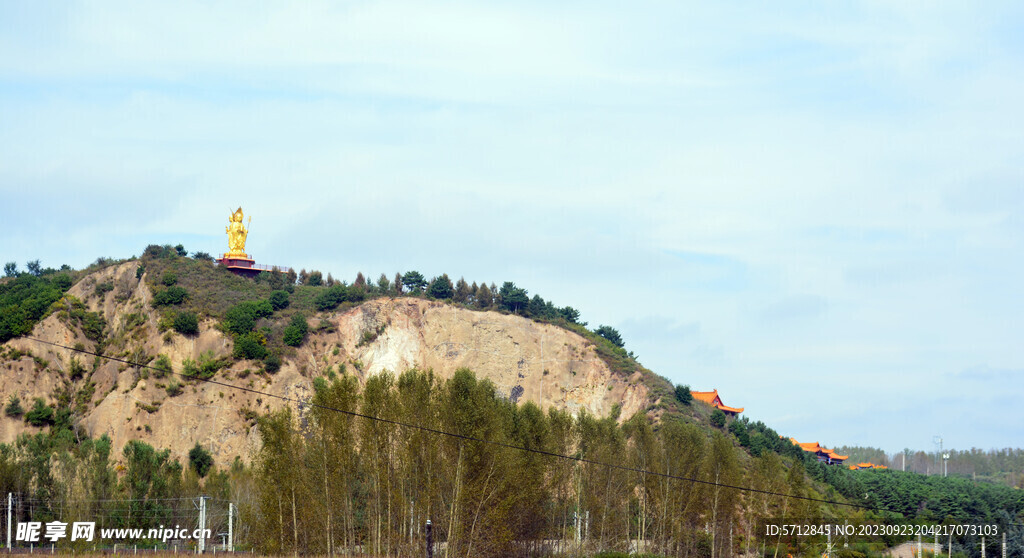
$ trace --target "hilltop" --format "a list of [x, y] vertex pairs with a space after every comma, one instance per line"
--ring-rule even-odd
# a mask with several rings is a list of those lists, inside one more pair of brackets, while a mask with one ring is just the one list
[[[605, 416], [614, 411], [622, 420], [639, 412], [660, 413], [675, 406], [670, 384], [633, 361], [623, 350], [575, 323], [538, 321], [506, 312], [476, 309], [447, 300], [364, 292], [321, 312], [317, 301], [342, 285], [296, 285], [286, 290], [280, 281], [238, 278], [203, 258], [194, 259], [151, 248], [141, 259], [109, 264], [82, 274], [51, 306], [47, 315], [34, 325], [29, 336], [9, 340], [0, 354], [0, 392], [30, 406], [38, 397], [55, 408], [69, 408], [71, 420], [90, 438], [108, 434], [117, 448], [132, 438], [169, 449], [182, 460], [196, 443], [208, 448], [222, 466], [238, 458], [248, 462], [258, 445], [254, 432], [255, 416], [280, 408], [281, 401], [106, 359], [81, 354], [34, 339], [172, 371], [190, 373], [298, 400], [310, 399], [314, 379], [344, 370], [364, 381], [387, 370], [397, 374], [409, 369], [431, 370], [442, 379], [465, 367], [493, 383], [498, 394], [514, 402], [534, 401], [541, 407]], [[268, 301], [274, 292], [285, 295], [285, 303], [256, 318], [246, 332], [233, 328], [238, 309]], [[28, 429], [20, 417], [0, 418], [0, 442], [9, 442]], [[297, 347], [285, 343], [286, 331], [298, 318], [307, 330]], [[250, 338], [257, 338], [256, 354], [239, 354], [239, 347]], [[177, 327], [182, 316], [195, 316], [195, 327]]]

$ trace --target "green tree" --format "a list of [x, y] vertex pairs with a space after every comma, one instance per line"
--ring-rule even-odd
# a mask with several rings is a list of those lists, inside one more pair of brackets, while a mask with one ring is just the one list
[[169, 516], [172, 511], [165, 500], [171, 495], [172, 486], [180, 482], [181, 468], [179, 462], [170, 460], [170, 450], [158, 451], [148, 444], [138, 440], [129, 440], [123, 450], [126, 471], [122, 483], [128, 499], [125, 523], [129, 525], [135, 525], [152, 522], [156, 523]]
[[292, 346], [300, 346], [305, 339], [308, 333], [308, 324], [305, 317], [301, 314], [295, 314], [290, 323], [285, 329], [283, 335], [283, 340], [285, 344]]
[[198, 335], [199, 331], [199, 323], [197, 315], [192, 312], [181, 312], [174, 318], [173, 325], [174, 329], [179, 333], [183, 335]]
[[438, 299], [451, 299], [454, 294], [454, 289], [452, 283], [447, 274], [442, 274], [441, 276], [436, 278], [431, 282], [427, 293], [432, 297]]
[[177, 244], [174, 248], [177, 254], [177, 255], [182, 257], [187, 256], [188, 252], [182, 244]]
[[4, 267], [4, 272], [6, 277], [14, 277], [18, 275], [16, 262], [7, 262]]
[[264, 367], [267, 372], [272, 374], [277, 372], [279, 370], [282, 363], [280, 356], [273, 352], [270, 352], [264, 360]]
[[213, 261], [213, 257], [209, 253], [202, 251], [197, 251], [192, 254], [193, 259], [200, 261]]
[[38, 277], [42, 275], [42, 270], [40, 260], [36, 259], [38, 260], [29, 261], [26, 265], [29, 274]]
[[377, 282], [380, 293], [385, 294], [389, 293], [392, 284], [390, 280], [388, 279], [386, 274], [383, 273], [382, 272]]
[[332, 310], [343, 302], [354, 298], [348, 288], [342, 284], [337, 284], [328, 288], [315, 298], [315, 305], [318, 311], [327, 311]]
[[236, 304], [226, 312], [222, 323], [224, 327], [229, 333], [240, 334], [246, 333], [254, 329], [257, 319], [269, 317], [273, 312], [273, 308], [270, 302], [265, 300], [259, 301], [247, 301]]
[[8, 403], [5, 407], [5, 412], [6, 416], [14, 418], [20, 417], [24, 414], [24, 410], [20, 403], [20, 399], [15, 395], [11, 393]]
[[675, 396], [678, 401], [683, 404], [688, 406], [692, 403], [693, 397], [689, 385], [677, 385], [675, 388]]
[[478, 290], [475, 300], [477, 307], [481, 309], [488, 309], [493, 305], [494, 301], [493, 294], [490, 288], [486, 284], [482, 284]]
[[529, 302], [527, 290], [519, 288], [512, 282], [506, 280], [503, 284], [498, 294], [498, 296], [502, 308], [513, 313], [519, 313], [526, 307]]
[[213, 464], [213, 459], [211, 453], [204, 448], [197, 442], [193, 448], [189, 452], [188, 457], [190, 466], [200, 478], [205, 478]]
[[35, 398], [33, 406], [25, 415], [25, 421], [34, 426], [39, 427], [53, 425], [55, 421], [55, 417], [53, 408], [46, 404], [45, 400], [41, 398]]
[[427, 286], [427, 282], [422, 274], [417, 271], [407, 271], [402, 277], [402, 285], [406, 288], [413, 294], [419, 294]]
[[306, 281], [302, 283], [311, 286], [322, 286], [323, 282], [323, 277], [321, 272], [315, 270], [310, 272]]
[[158, 378], [163, 378], [173, 373], [173, 367], [170, 358], [164, 354], [158, 354], [152, 367], [156, 369], [154, 375]]
[[271, 292], [269, 299], [270, 304], [275, 311], [284, 309], [288, 307], [290, 302], [289, 299], [289, 294], [283, 290], [276, 290]]
[[165, 286], [171, 286], [176, 284], [178, 280], [177, 274], [173, 270], [169, 270], [164, 272], [161, 281]]
[[256, 360], [263, 360], [267, 355], [267, 350], [265, 344], [265, 339], [260, 332], [254, 331], [236, 335], [234, 339], [233, 357], [238, 358], [242, 358]]
[[453, 298], [455, 302], [462, 303], [467, 303], [471, 296], [470, 287], [462, 277], [455, 283], [455, 290]]
[[184, 303], [188, 297], [188, 291], [182, 287], [177, 285], [173, 285], [154, 293], [152, 304], [155, 306], [178, 305]]
[[719, 409], [715, 409], [710, 416], [710, 424], [715, 427], [720, 428], [724, 427], [726, 423], [726, 416], [724, 412]]
[[559, 315], [569, 323], [578, 323], [580, 315], [579, 311], [570, 306], [565, 306], [558, 310]]
[[594, 332], [598, 335], [610, 341], [616, 346], [621, 348], [624, 347], [624, 342], [619, 331], [610, 326], [604, 325], [600, 325]]

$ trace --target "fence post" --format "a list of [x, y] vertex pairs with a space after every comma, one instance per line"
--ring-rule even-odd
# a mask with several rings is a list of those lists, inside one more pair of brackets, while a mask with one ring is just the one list
[[433, 558], [433, 543], [432, 522], [428, 519], [425, 526], [426, 536], [426, 558]]

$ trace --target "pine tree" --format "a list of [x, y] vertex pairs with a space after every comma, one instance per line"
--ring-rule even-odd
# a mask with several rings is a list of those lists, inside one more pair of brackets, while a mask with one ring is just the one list
[[385, 274], [381, 273], [380, 277], [378, 279], [378, 288], [382, 294], [388, 294], [391, 289], [391, 283]]
[[454, 301], [460, 303], [465, 303], [469, 300], [470, 294], [470, 288], [463, 278], [460, 277], [455, 286]]
[[481, 309], [487, 309], [491, 307], [493, 303], [493, 296], [491, 291], [486, 284], [482, 284], [479, 288], [475, 297], [477, 306]]

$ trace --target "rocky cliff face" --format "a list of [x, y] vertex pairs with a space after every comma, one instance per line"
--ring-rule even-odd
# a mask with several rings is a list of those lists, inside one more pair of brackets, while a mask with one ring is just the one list
[[[450, 377], [458, 368], [468, 368], [493, 382], [503, 396], [517, 402], [533, 401], [546, 409], [553, 406], [575, 413], [584, 409], [596, 415], [605, 415], [619, 403], [625, 418], [651, 404], [649, 391], [638, 379], [611, 372], [588, 340], [562, 328], [496, 312], [477, 312], [434, 301], [411, 298], [379, 298], [344, 311], [318, 315], [310, 320], [314, 330], [305, 344], [272, 376], [253, 373], [260, 366], [250, 361], [236, 362], [216, 374], [219, 381], [299, 400], [311, 397], [313, 379], [342, 364], [362, 379], [388, 370], [397, 374], [411, 368], [431, 369], [441, 378]], [[152, 372], [115, 361], [99, 360], [24, 338], [11, 340], [6, 346], [34, 355], [0, 360], [0, 394], [5, 402], [14, 393], [27, 409], [36, 396], [52, 402], [61, 389], [88, 402], [79, 423], [91, 436], [110, 435], [117, 449], [130, 439], [141, 439], [157, 447], [168, 447], [181, 460], [196, 442], [211, 450], [221, 467], [239, 456], [247, 462], [259, 445], [252, 416], [283, 406], [282, 400], [208, 383], [186, 383], [178, 396], [170, 396], [166, 388], [179, 377], [156, 378]], [[202, 355], [223, 357], [231, 355], [232, 342], [208, 319], [194, 338], [159, 332], [148, 286], [135, 277], [135, 261], [108, 268], [82, 279], [69, 292], [107, 320], [109, 336], [116, 341], [105, 353], [131, 362], [141, 355], [166, 354], [179, 372], [185, 359], [199, 360]], [[31, 336], [66, 346], [95, 347], [74, 325], [54, 314], [37, 324]], [[9, 442], [22, 432], [33, 431], [22, 420], [0, 417], [0, 441]], [[71, 358], [77, 358], [88, 371], [79, 378], [71, 378]], [[96, 296], [95, 284], [111, 282], [115, 289]]]

